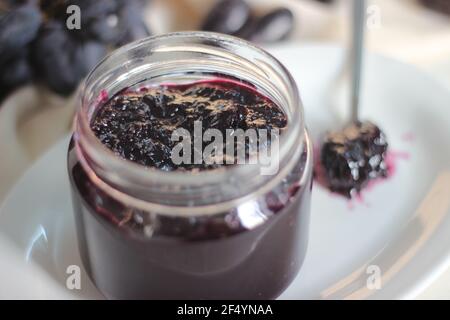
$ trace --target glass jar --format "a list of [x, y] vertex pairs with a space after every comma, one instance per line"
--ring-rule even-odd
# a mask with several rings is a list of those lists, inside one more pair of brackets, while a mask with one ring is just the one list
[[[90, 73], [83, 86], [72, 139], [68, 151], [68, 168], [71, 184], [79, 247], [84, 266], [95, 285], [109, 299], [275, 299], [294, 279], [304, 259], [308, 236], [310, 199], [312, 179], [312, 157], [311, 144], [304, 126], [303, 112], [296, 85], [288, 71], [271, 55], [247, 42], [234, 37], [204, 32], [182, 32], [148, 38], [120, 48], [107, 57]], [[280, 136], [278, 152], [279, 168], [274, 174], [261, 174], [261, 164], [227, 166], [222, 168], [197, 172], [168, 172], [146, 167], [118, 157], [98, 140], [90, 128], [91, 119], [98, 107], [116, 93], [140, 83], [184, 83], [192, 81], [214, 79], [218, 74], [249, 83], [272, 100], [287, 114], [288, 126]]]

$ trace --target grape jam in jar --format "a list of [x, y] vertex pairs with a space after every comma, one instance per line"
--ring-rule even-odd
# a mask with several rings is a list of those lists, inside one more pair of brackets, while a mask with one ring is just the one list
[[[183, 32], [149, 38], [123, 47], [104, 59], [86, 79], [75, 121], [75, 128], [68, 152], [68, 168], [71, 184], [79, 247], [84, 266], [91, 279], [104, 296], [111, 299], [274, 299], [293, 281], [301, 266], [307, 247], [312, 176], [312, 159], [311, 144], [304, 126], [303, 112], [295, 83], [285, 68], [272, 56], [245, 41], [233, 37], [203, 32]], [[173, 153], [180, 145], [185, 148], [181, 154], [184, 161], [176, 162]], [[219, 136], [225, 141], [210, 148], [209, 141], [217, 142]], [[173, 139], [180, 132], [184, 133], [188, 139]], [[242, 132], [246, 134], [242, 140], [233, 137]], [[262, 151], [268, 151], [269, 157], [261, 157]], [[215, 132], [215, 138], [207, 137], [208, 132]]]

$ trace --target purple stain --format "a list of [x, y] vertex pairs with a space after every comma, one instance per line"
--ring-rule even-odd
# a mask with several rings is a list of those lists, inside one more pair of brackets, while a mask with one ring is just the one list
[[415, 141], [416, 137], [416, 135], [412, 132], [408, 132], [404, 133], [401, 137], [402, 141], [407, 142], [411, 142]]
[[99, 95], [96, 100], [96, 102], [97, 104], [101, 104], [107, 102], [109, 98], [108, 92], [104, 89], [102, 90], [101, 90]]
[[403, 151], [394, 151], [392, 150], [387, 153], [386, 158], [386, 162], [388, 170], [388, 177], [392, 177], [396, 173], [398, 165], [397, 166], [398, 160], [409, 160], [411, 155], [407, 152]]

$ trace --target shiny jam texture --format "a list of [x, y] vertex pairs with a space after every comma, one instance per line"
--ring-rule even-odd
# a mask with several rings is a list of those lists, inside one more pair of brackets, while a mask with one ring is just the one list
[[[178, 128], [186, 129], [193, 137], [195, 121], [200, 121], [202, 133], [209, 129], [216, 129], [220, 131], [224, 139], [238, 129], [255, 129], [259, 139], [259, 129], [266, 129], [269, 133], [273, 128], [284, 129], [287, 124], [287, 119], [284, 113], [277, 105], [250, 86], [239, 82], [223, 79], [198, 82], [186, 85], [162, 85], [154, 87], [142, 87], [136, 90], [126, 90], [117, 94], [99, 108], [91, 123], [91, 128], [102, 143], [121, 157], [143, 165], [169, 171], [175, 170], [212, 169], [224, 165], [236, 163], [236, 158], [232, 161], [221, 159], [220, 163], [206, 164], [204, 160], [200, 163], [194, 163], [194, 148], [191, 156], [191, 163], [173, 164], [171, 157], [171, 152], [178, 141], [171, 140], [172, 134]], [[244, 147], [248, 157], [249, 153], [248, 140], [246, 138]], [[226, 154], [226, 144], [223, 143], [222, 155]], [[203, 149], [202, 153], [207, 144], [203, 144]]]

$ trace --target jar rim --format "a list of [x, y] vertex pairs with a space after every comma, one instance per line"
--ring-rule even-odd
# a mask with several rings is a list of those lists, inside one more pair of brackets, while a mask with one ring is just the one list
[[[156, 168], [149, 168], [117, 156], [112, 151], [102, 144], [93, 132], [90, 125], [89, 110], [92, 106], [92, 96], [87, 98], [87, 92], [95, 81], [101, 67], [121, 56], [127, 55], [131, 51], [150, 46], [157, 43], [163, 44], [168, 40], [179, 41], [183, 44], [200, 40], [217, 42], [225, 48], [234, 47], [244, 47], [259, 57], [261, 61], [254, 61], [255, 65], [260, 63], [262, 68], [267, 68], [268, 62], [276, 69], [279, 75], [290, 89], [289, 98], [293, 105], [291, 118], [284, 132], [280, 136], [278, 157], [281, 159], [292, 152], [292, 148], [299, 140], [304, 142], [305, 134], [303, 110], [296, 84], [291, 74], [274, 56], [251, 43], [236, 37], [210, 32], [187, 31], [164, 34], [146, 38], [126, 45], [114, 51], [107, 56], [90, 72], [81, 88], [79, 99], [81, 103], [76, 116], [74, 137], [79, 149], [79, 157], [86, 161], [81, 161], [83, 167], [102, 164], [106, 161], [108, 162], [108, 170], [102, 171], [101, 165], [93, 171], [98, 177], [115, 186], [123, 184], [129, 186], [136, 183], [142, 187], [149, 187], [156, 182], [179, 189], [182, 186], [188, 186], [192, 190], [203, 187], [207, 185], [220, 184], [233, 178], [245, 179], [253, 177], [256, 171], [261, 169], [258, 164], [250, 166], [246, 165], [236, 165], [196, 172], [168, 171], [163, 171]], [[127, 181], [122, 178], [126, 171]], [[260, 180], [259, 184], [267, 182], [267, 178], [265, 181]], [[165, 49], [171, 49], [167, 45]]]

